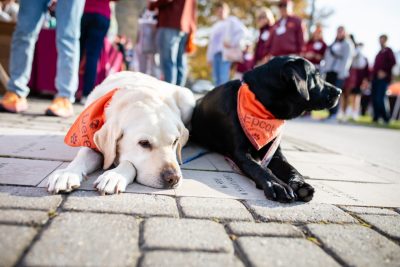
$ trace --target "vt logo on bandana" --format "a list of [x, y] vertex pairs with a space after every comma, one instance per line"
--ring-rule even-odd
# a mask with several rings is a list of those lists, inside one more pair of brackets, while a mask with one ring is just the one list
[[251, 91], [246, 83], [242, 83], [238, 93], [237, 111], [240, 123], [246, 135], [255, 148], [259, 150], [278, 136], [281, 131], [285, 121], [277, 119], [256, 99], [255, 94]]
[[106, 120], [104, 110], [108, 107], [113, 96], [118, 89], [114, 89], [95, 101], [84, 110], [79, 116], [71, 127], [66, 135], [64, 140], [65, 144], [75, 147], [79, 147], [83, 146], [91, 148], [98, 151], [98, 149], [94, 142], [93, 138], [95, 133], [102, 127]]

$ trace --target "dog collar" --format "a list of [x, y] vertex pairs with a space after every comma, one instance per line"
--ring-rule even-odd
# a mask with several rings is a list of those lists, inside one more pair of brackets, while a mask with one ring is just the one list
[[114, 89], [95, 101], [86, 108], [82, 112], [75, 121], [69, 130], [64, 139], [65, 144], [75, 147], [82, 147], [82, 146], [91, 148], [97, 151], [99, 151], [93, 139], [96, 132], [102, 127], [105, 122], [106, 118], [105, 113], [105, 109], [108, 107], [113, 96], [119, 89]]

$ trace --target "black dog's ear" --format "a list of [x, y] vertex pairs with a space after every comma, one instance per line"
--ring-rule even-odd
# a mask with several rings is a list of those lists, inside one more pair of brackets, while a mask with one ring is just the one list
[[293, 84], [299, 93], [304, 99], [308, 101], [310, 97], [309, 96], [307, 78], [307, 74], [306, 70], [305, 61], [300, 58], [296, 58], [298, 59], [288, 61], [284, 66], [281, 73], [285, 80], [290, 83]]

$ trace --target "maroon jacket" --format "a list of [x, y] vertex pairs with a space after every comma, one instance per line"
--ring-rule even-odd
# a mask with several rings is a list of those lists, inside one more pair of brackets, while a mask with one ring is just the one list
[[269, 39], [270, 35], [270, 31], [271, 27], [268, 25], [266, 25], [259, 29], [259, 37], [255, 48], [254, 59], [254, 64], [263, 59], [268, 54], [267, 47], [267, 43]]
[[[327, 47], [326, 43], [322, 40], [309, 40], [305, 45], [303, 48], [303, 52], [302, 53], [306, 59], [307, 59], [311, 62], [316, 65], [319, 65], [321, 60], [323, 59]], [[314, 56], [310, 57], [306, 55], [311, 52]], [[315, 57], [317, 54], [318, 58]]]
[[295, 54], [299, 55], [302, 50], [304, 43], [304, 39], [302, 23], [301, 19], [297, 17], [293, 16], [288, 16], [286, 19], [285, 30], [286, 30], [283, 34], [279, 34], [280, 25], [282, 18], [275, 23], [271, 30], [271, 34], [267, 43], [267, 53], [273, 56], [277, 56]]
[[150, 2], [149, 9], [151, 10], [158, 9], [158, 27], [162, 27], [178, 29], [183, 32], [190, 33], [195, 32], [196, 28], [196, 19], [197, 13], [196, 0], [157, 0], [153, 2]]
[[384, 47], [386, 48], [381, 49], [377, 55], [375, 59], [375, 62], [373, 68], [372, 74], [373, 78], [377, 78], [377, 74], [379, 70], [385, 71], [386, 75], [386, 76], [385, 80], [390, 83], [392, 79], [392, 69], [395, 64], [396, 64], [396, 60], [393, 51], [388, 47]]

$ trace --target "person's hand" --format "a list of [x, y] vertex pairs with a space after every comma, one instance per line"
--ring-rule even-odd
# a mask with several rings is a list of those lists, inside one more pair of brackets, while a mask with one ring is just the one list
[[224, 42], [223, 44], [224, 48], [231, 48], [231, 46], [228, 42]]
[[377, 74], [378, 79], [382, 79], [386, 78], [387, 75], [384, 71], [380, 70], [379, 70]]

